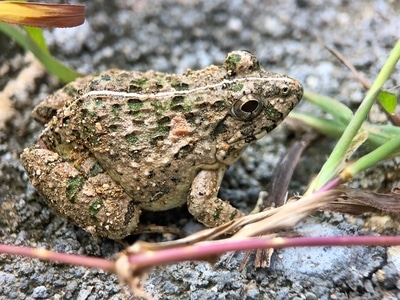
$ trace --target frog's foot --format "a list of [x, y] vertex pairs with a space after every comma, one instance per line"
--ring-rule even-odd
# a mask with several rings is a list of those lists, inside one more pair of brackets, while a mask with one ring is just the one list
[[243, 216], [244, 214], [234, 207], [227, 201], [225, 201], [217, 197], [218, 192], [221, 179], [224, 173], [222, 172], [211, 170], [202, 170], [195, 178], [192, 184], [190, 194], [188, 198], [188, 210], [198, 221], [209, 227], [216, 227], [229, 221]]
[[83, 228], [94, 235], [119, 240], [129, 235], [135, 231], [139, 221], [140, 209], [134, 205], [132, 199], [125, 193], [121, 187], [117, 184], [104, 172], [94, 172], [88, 176], [85, 176], [56, 153], [50, 151], [45, 149], [25, 149], [21, 156], [23, 165], [36, 190], [42, 195], [52, 208], [56, 210], [60, 215], [66, 216], [77, 225]]

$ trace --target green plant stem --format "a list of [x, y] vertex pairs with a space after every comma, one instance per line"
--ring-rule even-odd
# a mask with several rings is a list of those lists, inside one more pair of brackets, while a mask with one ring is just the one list
[[400, 149], [400, 137], [396, 137], [379, 147], [373, 151], [365, 155], [344, 169], [341, 175], [341, 179], [345, 180], [353, 178], [356, 174], [374, 165], [378, 162], [382, 160], [391, 156], [392, 154]]
[[336, 173], [338, 168], [342, 163], [347, 151], [347, 149], [360, 128], [365, 119], [382, 87], [392, 72], [397, 62], [400, 58], [400, 39], [395, 46], [381, 70], [354, 116], [345, 130], [327, 161], [323, 166], [313, 187], [313, 190], [317, 190], [328, 182], [337, 175]]

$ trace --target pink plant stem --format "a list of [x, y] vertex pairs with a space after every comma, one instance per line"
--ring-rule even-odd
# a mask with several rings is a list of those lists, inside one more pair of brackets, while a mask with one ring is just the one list
[[342, 183], [342, 179], [339, 177], [336, 178], [328, 183], [320, 189], [317, 192], [317, 193], [330, 190], [339, 185]]
[[400, 245], [400, 236], [333, 236], [331, 237], [308, 237], [286, 238], [246, 238], [234, 240], [223, 240], [199, 243], [195, 245], [182, 247], [171, 249], [155, 251], [148, 251], [136, 254], [129, 255], [129, 262], [139, 268], [143, 268], [161, 264], [167, 264], [189, 260], [206, 260], [214, 257], [219, 254], [232, 251], [238, 251], [268, 248], [302, 247], [309, 246], [313, 247], [320, 246], [363, 246], [389, 246]]
[[0, 244], [0, 253], [3, 253], [13, 255], [20, 255], [25, 257], [29, 257], [56, 262], [67, 264], [90, 267], [94, 268], [98, 268], [108, 272], [114, 272], [114, 261], [99, 258], [77, 255], [63, 253], [51, 251], [44, 249], [40, 249], [27, 247], [8, 245]]

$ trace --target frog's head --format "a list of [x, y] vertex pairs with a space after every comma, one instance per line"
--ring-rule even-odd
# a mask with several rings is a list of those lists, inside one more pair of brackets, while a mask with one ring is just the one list
[[225, 164], [229, 165], [235, 161], [239, 156], [242, 150], [251, 142], [261, 138], [280, 124], [301, 99], [303, 94], [303, 89], [301, 84], [296, 80], [286, 76], [267, 71], [260, 67], [257, 58], [249, 52], [243, 51], [236, 51], [228, 54], [224, 62], [224, 66], [227, 72], [227, 77], [226, 89], [229, 90], [229, 101], [231, 108], [228, 115], [215, 127], [214, 134], [217, 140], [218, 149], [216, 154], [217, 160]]

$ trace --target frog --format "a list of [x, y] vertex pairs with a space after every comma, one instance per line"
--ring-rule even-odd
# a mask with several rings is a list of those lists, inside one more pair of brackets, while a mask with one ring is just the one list
[[21, 160], [28, 176], [34, 187], [53, 210], [95, 236], [117, 240], [121, 240], [138, 231], [142, 211], [166, 212], [171, 209], [185, 205], [196, 220], [208, 227], [216, 227], [245, 214], [217, 195], [226, 169], [238, 159], [249, 144], [263, 137], [281, 123], [302, 98], [303, 88], [300, 82], [288, 76], [265, 70], [254, 55], [247, 51], [231, 51], [225, 58], [222, 64], [209, 66], [198, 70], [188, 69], [181, 74], [166, 73], [152, 70], [143, 72], [112, 69], [77, 79], [48, 97], [33, 110], [33, 118], [45, 126], [34, 145], [22, 151]]

